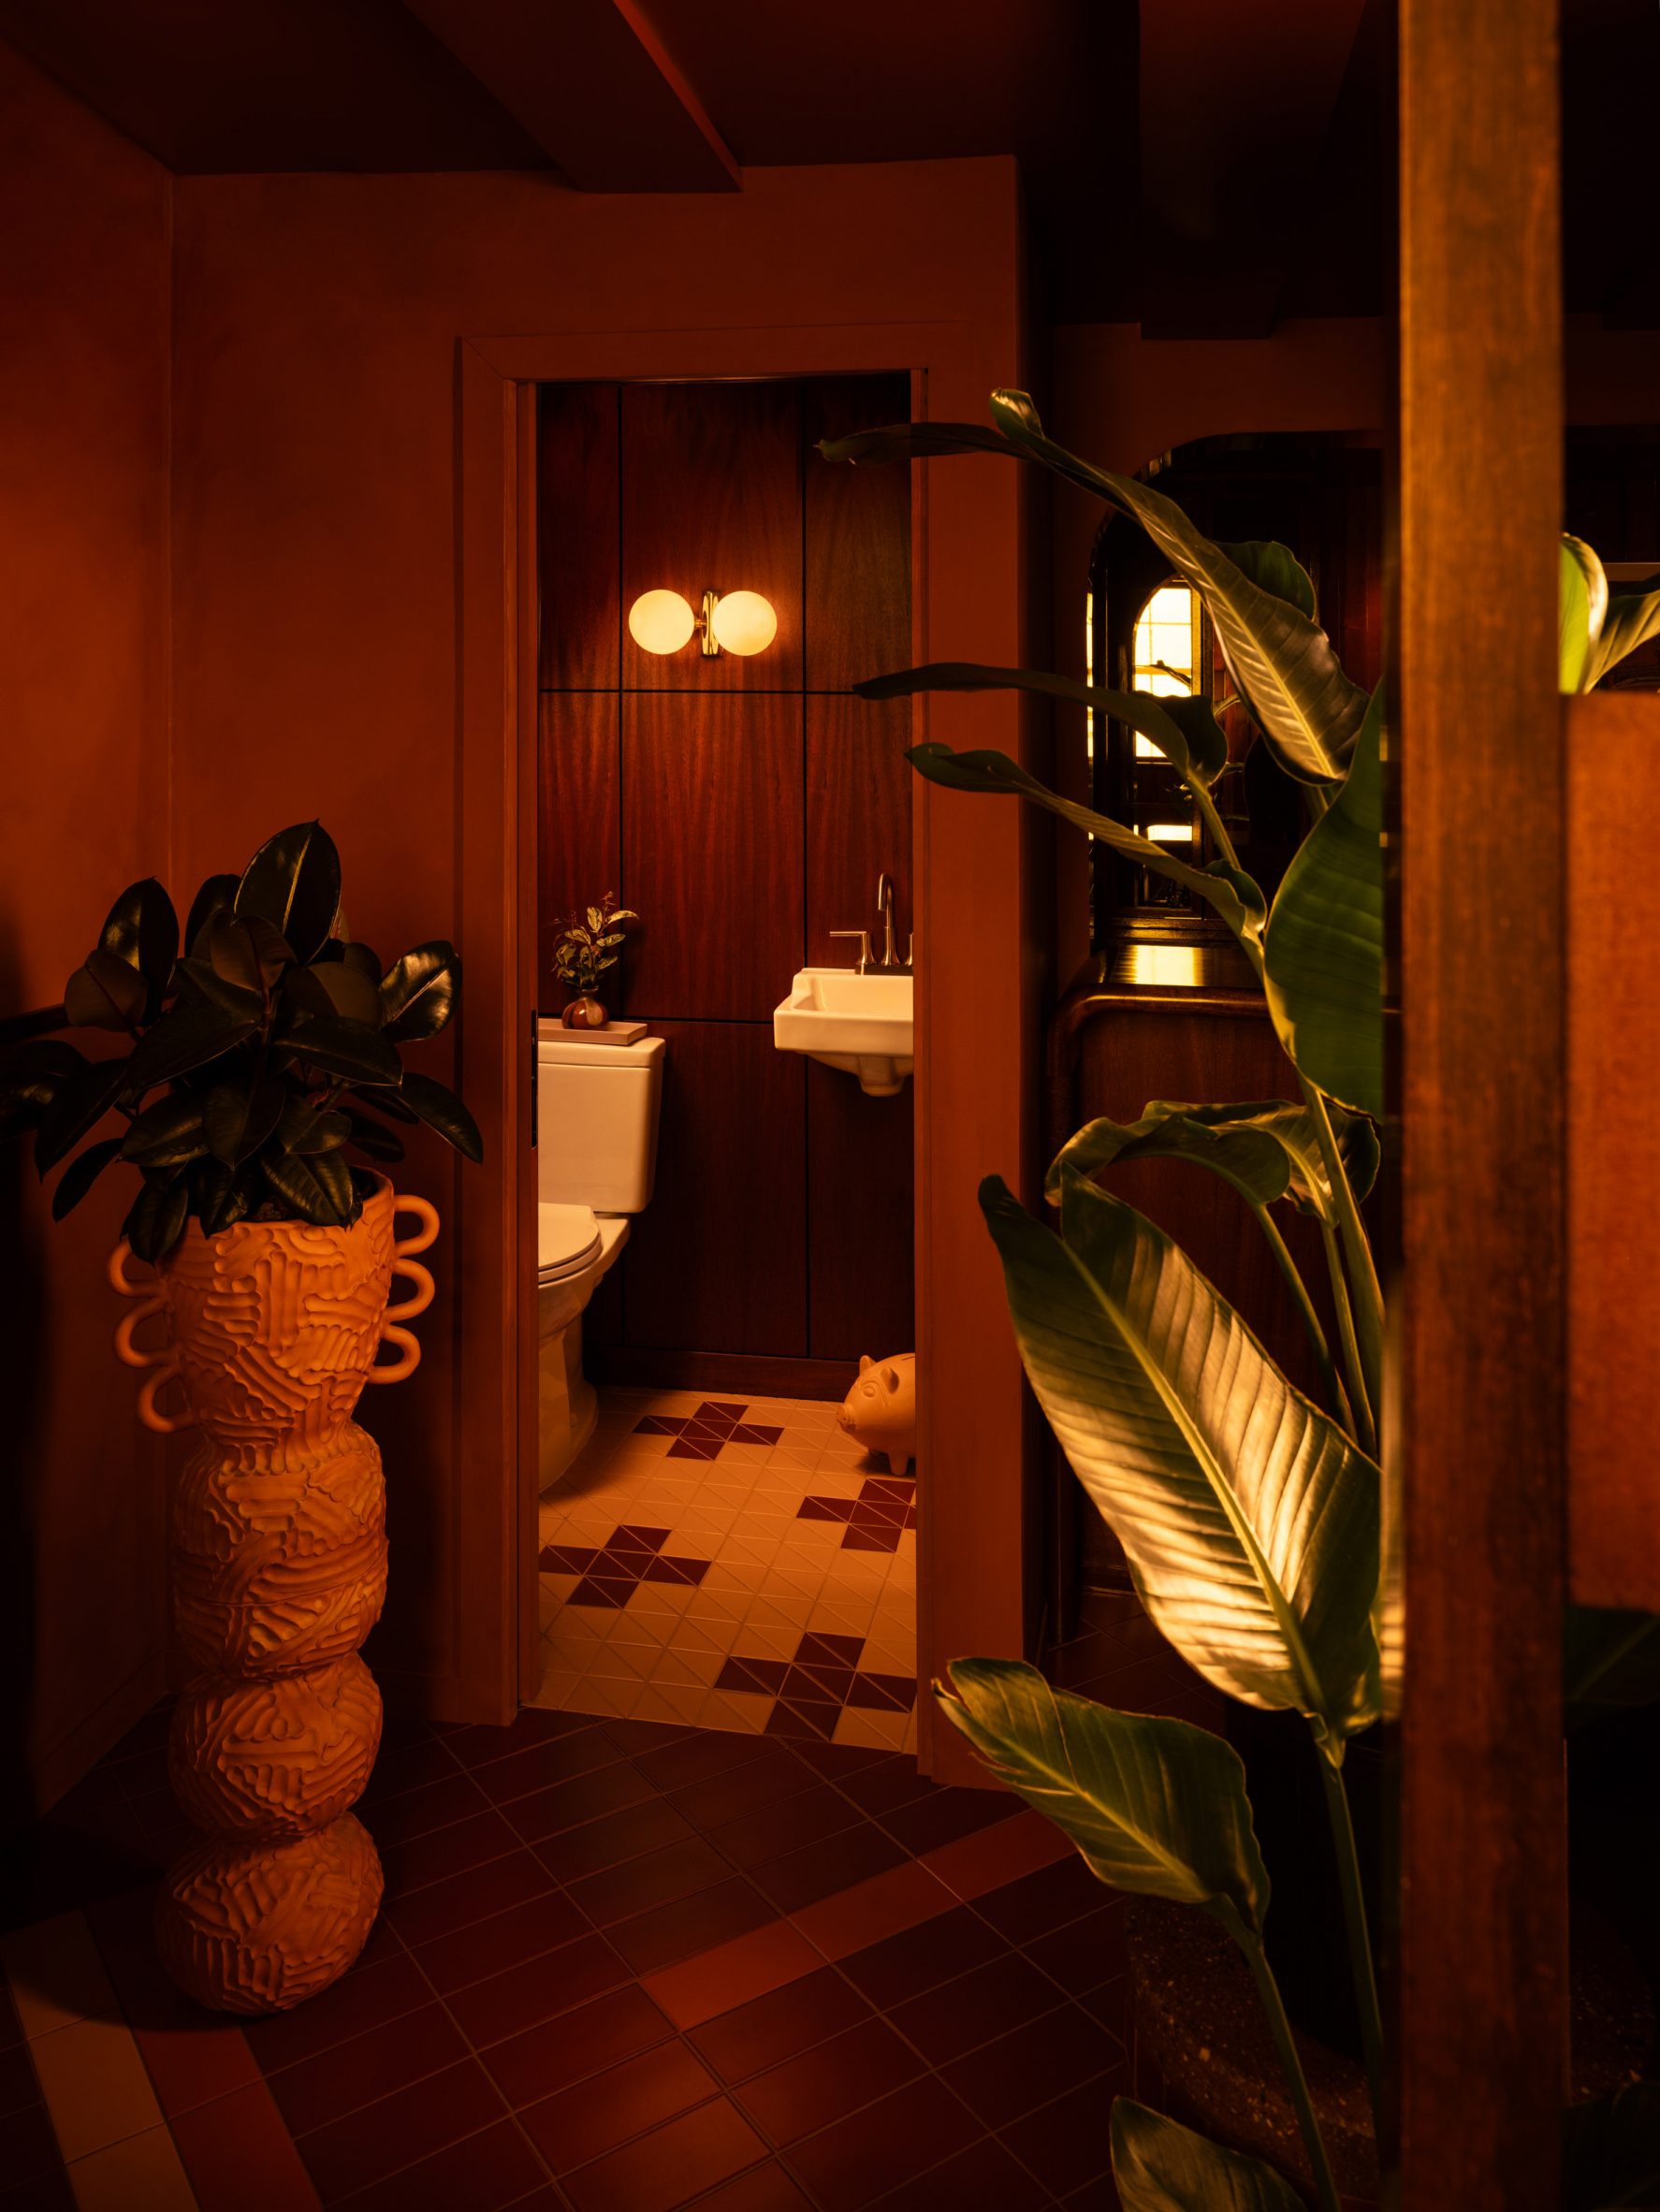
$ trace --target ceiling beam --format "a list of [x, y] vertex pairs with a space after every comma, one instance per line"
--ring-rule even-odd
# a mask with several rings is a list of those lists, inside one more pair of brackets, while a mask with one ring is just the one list
[[1142, 0], [1140, 46], [1141, 319], [1144, 335], [1160, 338], [1256, 337], [1269, 334], [1289, 268], [1308, 230], [1312, 188], [1364, 11], [1365, 0], [1277, 0], [1274, 7], [1240, 7], [1237, 0], [1194, 0], [1180, 7]]
[[637, 0], [558, 0], [555, 7], [526, 7], [523, 0], [404, 0], [405, 7], [425, 24], [547, 153], [575, 188], [588, 192], [716, 192], [741, 189], [741, 171], [693, 88], [666, 51]]

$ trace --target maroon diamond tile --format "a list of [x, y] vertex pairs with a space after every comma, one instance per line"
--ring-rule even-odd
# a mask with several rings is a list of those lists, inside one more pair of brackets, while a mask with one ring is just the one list
[[653, 1554], [660, 1552], [669, 1535], [669, 1530], [625, 1524], [617, 1529], [606, 1549], [614, 1555], [619, 1553], [639, 1553]]
[[766, 1446], [776, 1445], [781, 1437], [782, 1428], [741, 1422], [735, 1427], [729, 1440], [734, 1443], [756, 1444]]
[[841, 1707], [829, 1703], [808, 1705], [780, 1699], [767, 1721], [764, 1735], [805, 1739], [814, 1739], [828, 1741], [833, 1734]]
[[861, 1637], [816, 1633], [803, 1634], [795, 1657], [798, 1665], [810, 1665], [823, 1662], [837, 1666], [855, 1666], [862, 1652], [865, 1639]]
[[646, 1417], [638, 1421], [633, 1433], [643, 1434], [664, 1434], [676, 1436], [680, 1434], [684, 1425], [683, 1420], [676, 1417]]
[[723, 1402], [704, 1402], [696, 1410], [693, 1419], [730, 1425], [741, 1421], [748, 1409], [747, 1404]]
[[807, 1496], [802, 1503], [795, 1517], [811, 1520], [847, 1521], [851, 1519], [855, 1502], [848, 1499], [814, 1496]]
[[797, 1664], [790, 1666], [779, 1693], [800, 1702], [828, 1702], [837, 1705], [845, 1703], [853, 1681], [853, 1671], [851, 1667], [820, 1665], [807, 1667]]
[[863, 1673], [854, 1673], [846, 1701], [849, 1706], [869, 1710], [909, 1711], [914, 1706], [917, 1687], [914, 1678]]
[[667, 1457], [703, 1461], [713, 1461], [718, 1457], [721, 1447], [718, 1443], [709, 1440], [681, 1437], [669, 1447]]
[[701, 1583], [712, 1562], [684, 1557], [673, 1557], [659, 1554], [646, 1566], [642, 1579], [648, 1581], [697, 1585]]
[[899, 1531], [896, 1527], [885, 1528], [878, 1526], [861, 1528], [850, 1526], [843, 1536], [841, 1549], [892, 1553], [896, 1551]]
[[628, 1596], [635, 1584], [604, 1582], [590, 1578], [578, 1583], [564, 1601], [569, 1605], [603, 1607], [619, 1609], [626, 1606]]
[[751, 1659], [735, 1656], [725, 1662], [714, 1686], [718, 1689], [777, 1695], [790, 1668], [782, 1662], [766, 1659]]
[[601, 1554], [595, 1548], [550, 1544], [543, 1549], [538, 1557], [539, 1570], [546, 1572], [568, 1572], [580, 1574], [587, 1570]]

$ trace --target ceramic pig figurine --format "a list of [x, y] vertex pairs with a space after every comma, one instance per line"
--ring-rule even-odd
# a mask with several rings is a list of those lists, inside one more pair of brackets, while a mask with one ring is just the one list
[[870, 1453], [886, 1455], [891, 1476], [907, 1472], [915, 1454], [915, 1358], [912, 1353], [878, 1361], [861, 1357], [859, 1380], [853, 1385], [837, 1415], [838, 1424]]

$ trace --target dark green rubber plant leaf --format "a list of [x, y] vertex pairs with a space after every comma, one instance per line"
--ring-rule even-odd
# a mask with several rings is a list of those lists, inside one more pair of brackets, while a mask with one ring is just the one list
[[211, 876], [204, 881], [192, 903], [185, 925], [182, 941], [185, 952], [196, 955], [199, 951], [198, 940], [209, 925], [221, 915], [228, 915], [233, 911], [240, 878], [227, 873]]
[[1559, 541], [1559, 690], [1567, 694], [1590, 688], [1589, 663], [1592, 651], [1602, 629], [1609, 604], [1609, 583], [1599, 558], [1589, 544], [1565, 532]]
[[1580, 683], [1585, 690], [1601, 681], [1612, 668], [1660, 632], [1660, 571], [1638, 582], [1609, 582], [1609, 603], [1599, 635], [1593, 641]]
[[1085, 462], [1048, 439], [1027, 394], [1001, 389], [991, 396], [992, 417], [1011, 441], [1062, 476], [1132, 516], [1178, 573], [1201, 597], [1230, 671], [1281, 767], [1302, 781], [1334, 784], [1344, 777], [1365, 711], [1367, 695], [1346, 676], [1326, 634], [1296, 604], [1263, 587], [1197, 529], [1175, 502], [1147, 486]]
[[1099, 1879], [1120, 1889], [1201, 1907], [1239, 1932], [1260, 1937], [1271, 1889], [1255, 1837], [1243, 1762], [1222, 1738], [1178, 1719], [1128, 1714], [1051, 1687], [1038, 1669], [1020, 1662], [969, 1658], [950, 1665], [950, 1687], [935, 1685], [939, 1707], [998, 1779], [1062, 1829]]
[[437, 1035], [448, 1025], [459, 1000], [461, 966], [453, 945], [444, 939], [418, 945], [397, 961], [379, 982], [379, 999], [385, 1035], [397, 1041], [421, 1041]]
[[1303, 2200], [1280, 2175], [1260, 2161], [1229, 2149], [1127, 2097], [1114, 2102], [1111, 2124], [1113, 2176], [1123, 2212], [1304, 2212]]
[[257, 1026], [252, 1019], [235, 1015], [209, 1003], [177, 1004], [148, 1030], [131, 1057], [129, 1082], [135, 1099], [153, 1087], [216, 1059], [248, 1039]]
[[55, 1038], [30, 1039], [10, 1051], [0, 1063], [0, 1139], [36, 1129], [59, 1089], [91, 1065], [77, 1049]]
[[401, 1062], [394, 1046], [377, 1029], [339, 1015], [299, 1015], [284, 1023], [273, 1039], [274, 1047], [297, 1061], [305, 1062], [357, 1084], [397, 1087], [402, 1079]]
[[185, 1170], [180, 1169], [146, 1181], [124, 1221], [123, 1230], [138, 1258], [153, 1265], [171, 1250], [185, 1228], [190, 1207], [190, 1186]]
[[204, 1235], [214, 1235], [247, 1216], [260, 1189], [256, 1167], [236, 1170], [210, 1156], [195, 1162], [189, 1168], [191, 1207], [200, 1221]]
[[423, 1074], [406, 1072], [398, 1096], [417, 1119], [429, 1126], [464, 1157], [477, 1163], [484, 1157], [482, 1136], [472, 1114], [453, 1090]]
[[134, 1120], [122, 1144], [123, 1157], [145, 1170], [163, 1170], [183, 1166], [208, 1153], [208, 1142], [203, 1129], [204, 1103], [201, 1096], [183, 1092], [170, 1093], [154, 1102]]
[[876, 701], [924, 693], [1018, 690], [1071, 701], [1126, 723], [1158, 748], [1183, 776], [1192, 775], [1209, 787], [1228, 764], [1227, 740], [1204, 702], [1097, 687], [1049, 672], [941, 662], [870, 678], [852, 686], [855, 696]]
[[868, 429], [833, 440], [821, 440], [819, 448], [823, 458], [830, 462], [878, 463], [947, 457], [978, 452], [1022, 458], [1022, 450], [997, 430], [973, 423], [915, 421]]
[[181, 1004], [204, 1004], [218, 1008], [222, 1012], [257, 1026], [265, 1017], [265, 999], [262, 991], [228, 980], [207, 959], [186, 954], [176, 962], [175, 972]]
[[405, 1147], [400, 1138], [375, 1116], [354, 1105], [348, 1105], [342, 1108], [350, 1125], [350, 1142], [369, 1158], [385, 1163], [397, 1163], [405, 1157]]
[[[1179, 1157], [1211, 1169], [1231, 1183], [1254, 1205], [1288, 1198], [1300, 1211], [1332, 1220], [1335, 1215], [1311, 1113], [1281, 1099], [1219, 1105], [1149, 1100], [1136, 1124], [1120, 1125], [1104, 1116], [1082, 1128], [1057, 1156], [1046, 1178], [1045, 1194], [1053, 1204], [1059, 1201], [1063, 1167], [1092, 1175], [1118, 1158]], [[1374, 1186], [1379, 1162], [1378, 1140], [1370, 1120], [1334, 1105], [1327, 1109], [1355, 1197], [1362, 1201]]]
[[[374, 1088], [363, 1093], [353, 1089], [350, 1095], [373, 1108], [374, 1112], [400, 1124], [410, 1126], [415, 1125], [421, 1118], [411, 1107], [402, 1101], [398, 1092], [387, 1088]], [[405, 1070], [404, 1084], [420, 1080], [413, 1077]]]
[[101, 945], [89, 953], [83, 965], [70, 977], [65, 990], [65, 1011], [70, 1026], [96, 1027], [133, 1035], [145, 1017], [149, 988], [137, 968]]
[[129, 1086], [131, 1060], [124, 1055], [109, 1060], [90, 1063], [68, 1077], [57, 1087], [42, 1114], [36, 1134], [34, 1157], [37, 1172], [42, 1175], [71, 1150], [102, 1118]]
[[1563, 2115], [1563, 2212], [1616, 2212], [1616, 2208], [1653, 2208], [1660, 2204], [1660, 2083], [1640, 2080], [1602, 2100], [1569, 2106]]
[[238, 918], [262, 918], [279, 932], [302, 966], [314, 958], [329, 936], [340, 906], [341, 864], [332, 837], [314, 821], [286, 827], [262, 845], [247, 865], [238, 888], [234, 909]]
[[143, 977], [148, 992], [145, 1019], [153, 1019], [159, 1012], [179, 949], [179, 924], [170, 897], [157, 880], [150, 877], [129, 886], [110, 909], [99, 936], [102, 949], [127, 963]]
[[1330, 809], [1315, 825], [1293, 859], [1275, 896], [1264, 938], [1264, 989], [1283, 1048], [1304, 1077], [1333, 1098], [1380, 1122], [1384, 1112], [1383, 1022], [1384, 895], [1381, 746], [1383, 712], [1381, 688], [1375, 697], [1346, 782]]
[[228, 1169], [238, 1167], [262, 1145], [277, 1126], [288, 1095], [281, 1080], [268, 1077], [255, 1082], [252, 1077], [216, 1084], [207, 1095], [201, 1105], [202, 1129], [209, 1151]]
[[321, 961], [308, 968], [295, 967], [286, 971], [283, 981], [283, 992], [287, 1008], [295, 1014], [313, 1014], [325, 1017], [340, 1016], [378, 1031], [381, 1026], [381, 1007], [377, 978], [369, 977], [342, 959]]
[[123, 1152], [123, 1139], [117, 1137], [102, 1141], [78, 1155], [66, 1167], [53, 1192], [51, 1210], [53, 1220], [61, 1220], [81, 1201], [104, 1169]]
[[1001, 751], [954, 751], [944, 745], [932, 743], [912, 749], [906, 757], [925, 779], [951, 789], [1023, 797], [1079, 827], [1116, 851], [1199, 895], [1219, 914], [1235, 935], [1257, 944], [1265, 907], [1260, 890], [1247, 876], [1220, 868], [1199, 869], [1173, 857], [1168, 849], [1124, 828], [1120, 823], [1053, 793]]
[[1061, 1179], [1062, 1240], [1024, 1212], [997, 1177], [982, 1184], [981, 1202], [1002, 1259], [1010, 1308], [1026, 1369], [1044, 1412], [1079, 1479], [1124, 1548], [1136, 1588], [1154, 1623], [1190, 1664], [1225, 1693], [1263, 1709], [1302, 1710], [1334, 1764], [1346, 1739], [1377, 1715], [1377, 1654], [1370, 1617], [1379, 1567], [1379, 1471], [1337, 1425], [1289, 1383], [1236, 1313], [1177, 1246], [1144, 1217], [1069, 1168]]
[[359, 1208], [348, 1171], [337, 1153], [302, 1156], [273, 1147], [261, 1156], [260, 1165], [269, 1185], [300, 1219], [323, 1226], [347, 1226]]
[[205, 956], [212, 969], [222, 980], [263, 999], [295, 958], [292, 949], [273, 924], [259, 916], [219, 913], [209, 923], [192, 953]]

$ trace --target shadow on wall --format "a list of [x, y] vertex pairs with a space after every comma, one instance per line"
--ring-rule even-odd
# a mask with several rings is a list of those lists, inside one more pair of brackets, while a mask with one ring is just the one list
[[[0, 1705], [0, 1836], [9, 1837], [34, 1816], [28, 1735], [34, 1690], [36, 1607], [36, 1489], [42, 1460], [46, 1281], [38, 1210], [25, 1200], [25, 1181], [35, 1175], [28, 1145], [0, 1143], [0, 1251], [6, 1254], [7, 1289], [6, 1323], [0, 1331], [0, 1404], [5, 1408], [6, 1453], [0, 1482], [0, 1676], [13, 1690]], [[11, 924], [0, 919], [0, 1010], [21, 1007], [19, 965]]]

